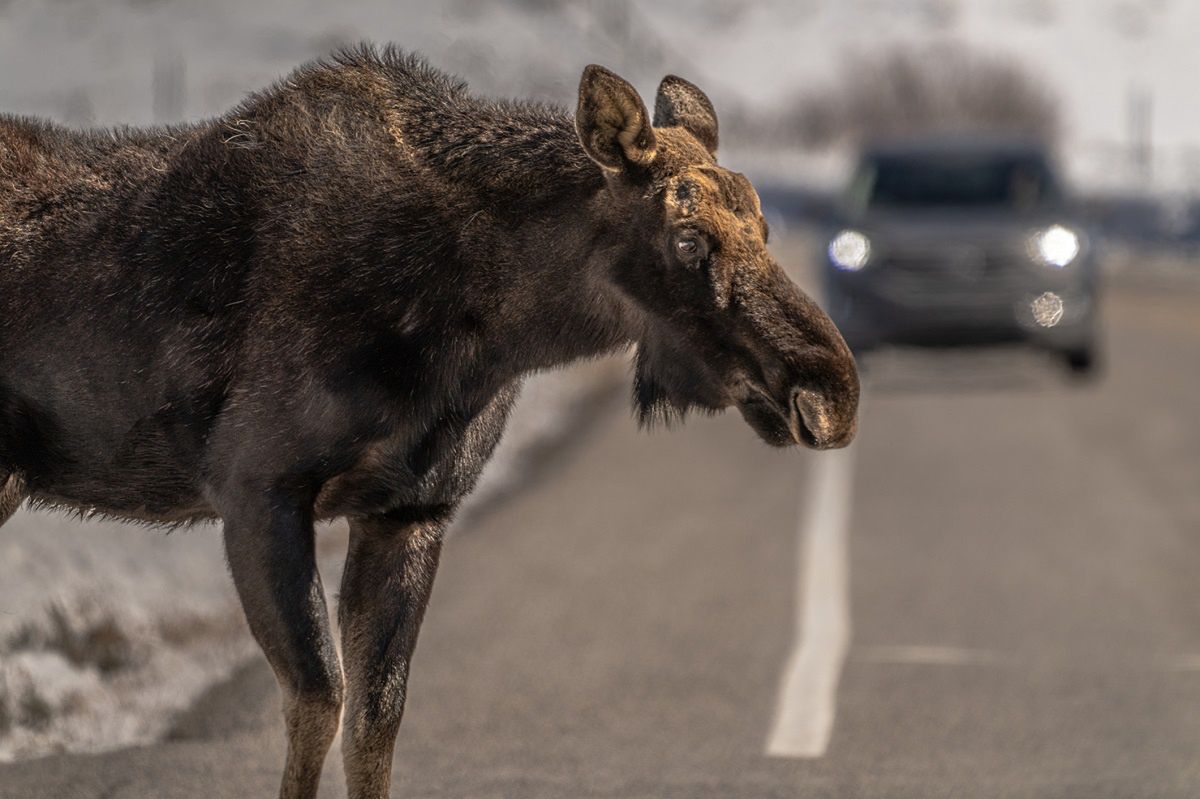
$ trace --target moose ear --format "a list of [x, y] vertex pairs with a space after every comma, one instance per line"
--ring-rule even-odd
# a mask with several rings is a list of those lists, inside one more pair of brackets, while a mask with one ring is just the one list
[[584, 71], [581, 79], [575, 124], [582, 146], [591, 158], [607, 169], [620, 170], [630, 164], [647, 167], [655, 156], [656, 142], [648, 113], [638, 93], [628, 82], [605, 68], [591, 64]]
[[696, 137], [709, 152], [715, 156], [718, 144], [718, 123], [716, 113], [710, 100], [697, 86], [675, 75], [668, 75], [662, 80], [657, 93], [653, 123], [655, 127], [682, 127]]

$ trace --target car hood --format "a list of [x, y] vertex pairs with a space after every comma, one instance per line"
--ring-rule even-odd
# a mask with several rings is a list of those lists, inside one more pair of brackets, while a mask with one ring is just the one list
[[918, 212], [908, 211], [873, 211], [848, 221], [845, 226], [860, 230], [873, 240], [902, 246], [909, 243], [930, 246], [941, 244], [962, 244], [1010, 246], [1015, 242], [1024, 241], [1031, 233], [1055, 224], [1059, 224], [1078, 229], [1068, 214], [1054, 211], [1022, 214], [999, 212], [948, 210], [939, 209]]

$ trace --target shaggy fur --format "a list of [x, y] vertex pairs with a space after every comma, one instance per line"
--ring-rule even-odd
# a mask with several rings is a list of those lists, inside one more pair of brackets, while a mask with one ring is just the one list
[[[344, 755], [351, 797], [385, 797], [412, 651], [435, 573], [444, 526], [494, 448], [523, 374], [637, 343], [636, 398], [645, 417], [735, 406], [769, 443], [841, 447], [853, 437], [858, 388], [852, 357], [827, 317], [788, 281], [765, 248], [766, 228], [751, 184], [716, 165], [717, 121], [707, 97], [688, 82], [669, 76], [657, 98], [655, 127], [633, 87], [609, 71], [589, 66], [581, 82], [579, 112], [475, 99], [462, 84], [401, 53], [363, 48], [306, 67], [217, 120], [177, 128], [80, 133], [32, 120], [0, 117], [0, 478], [0, 519], [22, 500], [160, 524], [222, 518], [229, 563], [249, 624], [283, 686], [289, 746], [282, 796], [312, 797], [345, 698]], [[333, 645], [313, 554], [313, 521], [338, 516], [351, 519], [351, 547], [341, 591], [344, 677]]]

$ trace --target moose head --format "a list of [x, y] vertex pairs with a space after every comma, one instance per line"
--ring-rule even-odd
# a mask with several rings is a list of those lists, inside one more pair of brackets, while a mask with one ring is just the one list
[[762, 439], [775, 446], [800, 444], [819, 449], [845, 447], [855, 436], [859, 383], [853, 356], [830, 318], [789, 279], [767, 249], [768, 231], [755, 190], [745, 176], [717, 165], [718, 121], [710, 100], [698, 87], [676, 76], [667, 76], [658, 88], [653, 121], [635, 88], [615, 74], [594, 64], [583, 71], [575, 125], [584, 150], [605, 172], [611, 214], [622, 238], [608, 280], [634, 312], [637, 327], [636, 400], [643, 421], [681, 416], [691, 408], [712, 412], [734, 405]]

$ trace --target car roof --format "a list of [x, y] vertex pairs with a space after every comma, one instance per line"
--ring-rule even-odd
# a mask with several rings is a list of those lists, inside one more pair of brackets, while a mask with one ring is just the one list
[[862, 154], [864, 158], [917, 157], [944, 155], [987, 155], [1049, 158], [1049, 149], [1044, 141], [1036, 137], [1030, 136], [995, 134], [940, 134], [876, 140], [865, 147]]

